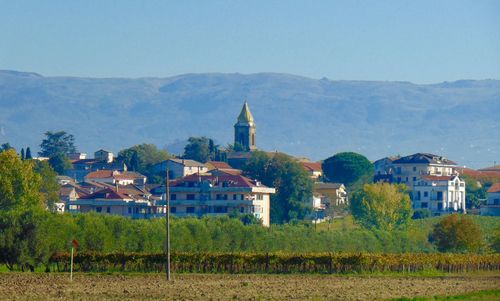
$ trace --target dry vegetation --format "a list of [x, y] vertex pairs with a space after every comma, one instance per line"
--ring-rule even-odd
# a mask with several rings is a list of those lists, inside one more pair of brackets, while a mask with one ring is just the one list
[[0, 273], [0, 299], [37, 300], [104, 300], [218, 300], [225, 299], [252, 300], [304, 300], [379, 300], [402, 297], [445, 295], [453, 295], [482, 290], [498, 289], [500, 285], [500, 274], [466, 275], [441, 277], [365, 276], [299, 275], [240, 275], [188, 274], [176, 275], [173, 282], [167, 283], [162, 274], [112, 275], [88, 274], [76, 274], [73, 283], [69, 282], [69, 274], [56, 273], [44, 274]]

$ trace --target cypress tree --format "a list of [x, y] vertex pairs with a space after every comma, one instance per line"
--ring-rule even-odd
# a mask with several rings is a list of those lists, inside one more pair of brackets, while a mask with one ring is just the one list
[[32, 157], [30, 147], [27, 147], [25, 155], [25, 159], [28, 159], [26, 160], [32, 159]]
[[25, 160], [25, 153], [24, 148], [22, 148], [20, 153], [21, 159], [21, 160]]

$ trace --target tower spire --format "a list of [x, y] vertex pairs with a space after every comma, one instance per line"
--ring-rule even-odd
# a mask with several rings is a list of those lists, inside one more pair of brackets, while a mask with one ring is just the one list
[[234, 125], [235, 131], [235, 145], [238, 144], [246, 151], [251, 151], [256, 149], [256, 127], [253, 116], [250, 111], [248, 103], [245, 99], [242, 109], [237, 119], [237, 123]]

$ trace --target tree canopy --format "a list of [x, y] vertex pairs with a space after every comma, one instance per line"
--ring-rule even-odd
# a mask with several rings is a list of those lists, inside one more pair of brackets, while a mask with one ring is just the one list
[[352, 152], [343, 152], [335, 154], [335, 155], [324, 160], [322, 166], [324, 174], [329, 182], [338, 182], [350, 187], [361, 182], [370, 182], [373, 175], [373, 165], [367, 158], [360, 154]]
[[244, 168], [245, 175], [252, 178], [257, 179], [267, 186], [276, 188], [276, 194], [271, 196], [271, 222], [276, 223], [281, 223], [304, 218], [310, 211], [310, 202], [312, 194], [312, 182], [307, 173], [297, 161], [285, 154], [281, 153], [276, 153], [272, 157], [261, 151], [254, 151]]
[[129, 170], [138, 172], [143, 174], [147, 176], [149, 182], [161, 182], [165, 175], [161, 174], [157, 175], [153, 172], [152, 167], [155, 164], [163, 161], [172, 158], [172, 155], [165, 150], [158, 149], [156, 145], [152, 144], [145, 144], [136, 145], [126, 149], [120, 151], [118, 154], [117, 160], [127, 165]]
[[393, 185], [386, 183], [377, 183], [375, 184], [365, 184], [361, 190], [353, 194], [350, 205], [351, 212], [358, 223], [366, 228], [372, 228], [384, 230], [391, 230], [405, 228], [411, 220], [412, 214], [412, 210], [410, 197], [406, 192], [406, 186], [402, 185]]
[[74, 136], [65, 132], [66, 131], [61, 131], [55, 132], [49, 131], [45, 133], [46, 138], [44, 139], [40, 145], [41, 150], [39, 153], [40, 156], [47, 157], [52, 157], [56, 155], [62, 154], [67, 155], [71, 153], [75, 153], [77, 150], [74, 144]]
[[184, 151], [183, 158], [188, 159], [194, 160], [203, 163], [205, 163], [210, 160], [220, 160], [220, 155], [219, 146], [214, 143], [213, 139], [205, 137], [190, 137], [188, 140], [188, 144], [185, 146]]
[[480, 228], [471, 218], [465, 215], [452, 214], [443, 218], [435, 225], [431, 234], [429, 240], [434, 243], [439, 251], [444, 252], [477, 252], [484, 246], [484, 239]]

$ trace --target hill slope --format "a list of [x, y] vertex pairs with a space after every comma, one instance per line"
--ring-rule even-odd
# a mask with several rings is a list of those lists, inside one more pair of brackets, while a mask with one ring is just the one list
[[0, 71], [0, 143], [7, 141], [17, 147], [29, 145], [36, 151], [46, 130], [65, 130], [75, 135], [77, 146], [83, 151], [91, 152], [101, 146], [115, 151], [141, 142], [153, 142], [161, 147], [190, 136], [206, 135], [214, 138], [222, 145], [232, 141], [234, 124], [244, 98], [248, 100], [257, 124], [257, 146], [267, 150], [278, 150], [315, 159], [322, 159], [338, 151], [351, 150], [365, 154], [371, 159], [393, 154], [407, 154], [419, 151], [439, 153], [468, 166], [487, 166], [500, 159], [500, 80], [471, 81], [467, 80], [429, 85], [418, 85], [406, 82], [334, 81], [324, 79], [318, 80], [293, 75], [269, 73], [251, 74], [189, 74], [166, 78], [105, 78], [45, 77], [38, 74], [12, 71]]

